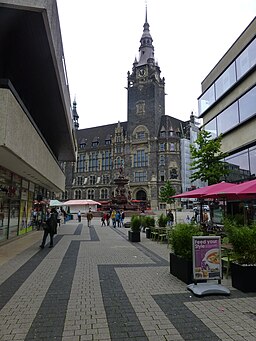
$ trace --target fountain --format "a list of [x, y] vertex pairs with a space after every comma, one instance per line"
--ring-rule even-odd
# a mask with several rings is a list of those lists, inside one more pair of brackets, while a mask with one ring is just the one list
[[123, 174], [123, 167], [120, 167], [119, 172], [119, 176], [113, 180], [116, 187], [115, 191], [112, 192], [111, 201], [113, 205], [114, 206], [115, 206], [119, 209], [123, 209], [123, 210], [127, 209], [127, 204], [129, 205], [128, 201], [129, 199], [130, 201], [131, 197], [130, 191], [127, 191], [126, 187], [127, 187], [129, 180], [130, 179], [125, 178]]

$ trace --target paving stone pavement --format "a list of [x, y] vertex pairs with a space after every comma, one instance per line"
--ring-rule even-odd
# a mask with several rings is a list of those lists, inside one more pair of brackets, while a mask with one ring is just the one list
[[132, 341], [176, 341], [181, 340], [204, 341], [256, 341], [256, 295], [243, 293], [232, 288], [229, 279], [223, 279], [222, 284], [231, 290], [231, 296], [215, 296], [197, 297], [187, 290], [186, 285], [169, 273], [169, 250], [166, 244], [161, 244], [146, 238], [144, 233], [141, 233], [141, 243], [130, 243], [127, 238], [128, 229], [101, 226], [99, 219], [94, 217], [92, 227], [88, 228], [85, 219], [80, 223], [72, 220], [59, 228], [54, 240], [54, 247], [41, 250], [39, 246], [42, 238], [43, 231], [36, 231], [19, 239], [0, 246], [0, 340], [49, 341], [59, 340], [68, 341]]

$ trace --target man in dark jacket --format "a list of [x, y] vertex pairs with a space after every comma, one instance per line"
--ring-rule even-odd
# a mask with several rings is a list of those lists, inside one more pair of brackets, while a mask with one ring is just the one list
[[44, 248], [48, 234], [50, 235], [50, 243], [49, 248], [53, 247], [53, 237], [57, 232], [57, 213], [55, 209], [50, 210], [47, 212], [46, 219], [44, 226], [44, 233], [42, 242], [40, 246], [40, 248]]

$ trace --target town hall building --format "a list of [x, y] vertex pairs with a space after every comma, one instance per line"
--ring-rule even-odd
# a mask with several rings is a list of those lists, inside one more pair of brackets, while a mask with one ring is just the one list
[[188, 188], [191, 184], [184, 184], [182, 173], [187, 166], [182, 161], [181, 154], [184, 160], [184, 146], [189, 146], [191, 133], [198, 131], [192, 114], [190, 121], [185, 122], [165, 114], [165, 79], [161, 75], [161, 70], [155, 59], [153, 41], [149, 28], [147, 11], [139, 48], [139, 58], [134, 61], [131, 72], [127, 74], [127, 94], [128, 98], [127, 121], [83, 129], [79, 129], [76, 100], [73, 104], [73, 118], [76, 131], [78, 155], [76, 163], [66, 164], [66, 189], [63, 199], [93, 199], [100, 202], [108, 202], [116, 191], [114, 179], [120, 176], [120, 169], [123, 176], [129, 179], [127, 192], [130, 200], [145, 202], [147, 206], [153, 209], [165, 208], [165, 204], [159, 201], [160, 189], [165, 185], [166, 181], [170, 180], [177, 193]]

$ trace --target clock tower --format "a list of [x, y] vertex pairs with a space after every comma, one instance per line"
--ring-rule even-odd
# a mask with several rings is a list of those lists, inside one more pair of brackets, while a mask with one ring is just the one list
[[127, 79], [128, 81], [127, 87], [128, 93], [128, 135], [132, 135], [137, 126], [142, 125], [147, 128], [151, 136], [157, 136], [159, 131], [160, 117], [165, 114], [165, 81], [160, 76], [161, 71], [154, 57], [154, 51], [153, 40], [151, 36], [147, 19], [147, 8], [143, 32], [140, 42], [139, 53], [139, 60], [135, 58], [131, 74], [129, 71]]

